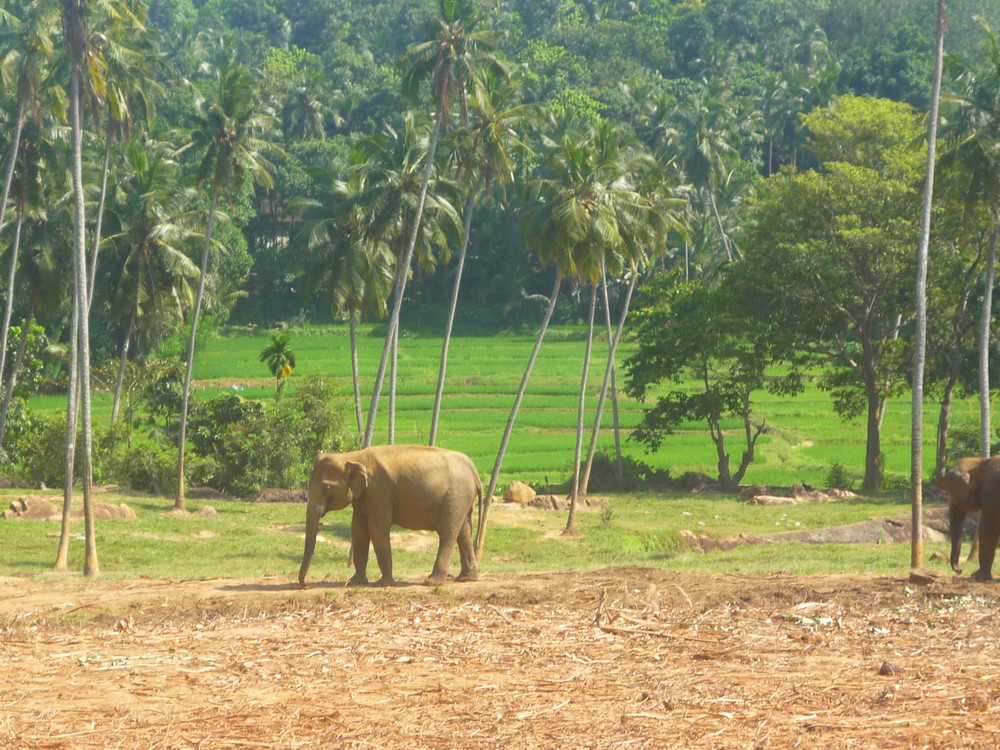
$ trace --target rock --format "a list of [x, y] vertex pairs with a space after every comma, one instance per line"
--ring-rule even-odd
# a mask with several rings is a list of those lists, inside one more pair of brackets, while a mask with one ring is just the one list
[[214, 507], [208, 506], [203, 506], [198, 510], [197, 515], [200, 517], [204, 517], [213, 518], [218, 517], [218, 513]]
[[523, 482], [517, 481], [513, 481], [507, 488], [503, 497], [504, 501], [518, 503], [523, 505], [529, 503], [536, 498], [536, 494], [533, 488]]
[[526, 506], [546, 510], [564, 510], [568, 508], [568, 502], [551, 494], [538, 496], [525, 503]]
[[930, 560], [947, 564], [950, 563], [949, 557], [943, 552], [938, 551], [934, 553], [930, 556]]
[[[45, 520], [57, 523], [62, 521], [62, 508], [42, 497], [23, 497], [10, 504], [10, 509], [3, 513], [4, 519], [13, 520]], [[94, 507], [94, 520], [116, 520], [133, 521], [137, 519], [135, 512], [126, 504], [115, 505], [107, 503], [96, 503]], [[81, 520], [83, 516], [82, 504], [71, 507], [70, 520]]]
[[250, 502], [261, 503], [284, 502], [293, 503], [305, 503], [308, 499], [308, 491], [304, 489], [263, 488], [250, 498]]
[[17, 498], [18, 499], [10, 503], [9, 509], [3, 512], [3, 519], [8, 520], [44, 520], [55, 514], [61, 513], [60, 507], [51, 502], [46, 497], [30, 496]]
[[882, 676], [890, 676], [899, 674], [902, 671], [900, 667], [886, 661], [881, 664], [878, 674]]
[[944, 577], [937, 572], [925, 570], [915, 570], [910, 572], [909, 579], [908, 579], [910, 583], [918, 585], [928, 585], [942, 580]]

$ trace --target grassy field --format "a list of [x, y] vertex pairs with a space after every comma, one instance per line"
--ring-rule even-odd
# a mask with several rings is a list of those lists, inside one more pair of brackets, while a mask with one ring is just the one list
[[[804, 393], [791, 399], [758, 393], [755, 407], [769, 428], [758, 442], [757, 456], [744, 481], [753, 484], [790, 485], [797, 482], [823, 486], [834, 464], [840, 464], [852, 484], [859, 485], [864, 470], [865, 432], [863, 420], [845, 421], [835, 415], [829, 395], [810, 383]], [[458, 337], [453, 340], [438, 444], [470, 454], [485, 477], [490, 475], [504, 427], [534, 339], [534, 334], [485, 337]], [[584, 344], [582, 328], [557, 327], [550, 331], [535, 367], [512, 436], [500, 478], [501, 486], [515, 479], [539, 485], [552, 485], [567, 481], [573, 458], [577, 403]], [[204, 396], [238, 387], [246, 398], [272, 399], [275, 385], [257, 355], [271, 341], [267, 332], [215, 337], [197, 354], [194, 377]], [[441, 343], [439, 338], [404, 335], [399, 348], [396, 442], [427, 442]], [[642, 405], [622, 395], [619, 400], [624, 453], [677, 477], [690, 470], [716, 475], [715, 452], [703, 423], [685, 425], [668, 438], [654, 455], [626, 437], [641, 419]], [[347, 405], [351, 397], [349, 343], [346, 326], [286, 330], [299, 364], [286, 389], [293, 390], [298, 377], [322, 373], [338, 383]], [[910, 405], [908, 397], [889, 402], [883, 426], [882, 441], [887, 486], [905, 487], [908, 482], [910, 455]], [[365, 412], [382, 345], [381, 327], [365, 326], [359, 339], [363, 403]], [[606, 346], [602, 339], [595, 347], [587, 400], [589, 431], [606, 362]], [[925, 477], [932, 472], [935, 405], [930, 403], [925, 411]], [[952, 424], [977, 421], [978, 406], [971, 400], [955, 401]], [[389, 405], [387, 384], [380, 402], [375, 442], [386, 441]], [[741, 426], [733, 419], [728, 446], [733, 466], [742, 451]], [[611, 405], [607, 404], [599, 448], [613, 449]], [[65, 409], [60, 397], [35, 397], [29, 407], [43, 411]], [[95, 394], [95, 419], [108, 418], [111, 398], [108, 393]], [[626, 340], [619, 351], [620, 362], [633, 350]]]
[[[830, 504], [775, 508], [748, 506], [731, 497], [638, 494], [614, 496], [609, 511], [581, 514], [582, 539], [559, 538], [566, 517], [560, 512], [496, 510], [492, 515], [487, 551], [490, 570], [545, 570], [623, 565], [647, 565], [708, 571], [783, 572], [887, 572], [908, 567], [907, 545], [827, 546], [786, 544], [701, 555], [679, 549], [678, 529], [714, 536], [827, 526], [907, 512], [906, 478], [909, 472], [909, 401], [891, 402], [884, 421], [883, 441], [888, 489], [874, 496]], [[138, 523], [101, 522], [99, 540], [102, 570], [109, 575], [171, 577], [294, 575], [301, 557], [303, 506], [217, 502], [218, 519], [164, 517], [170, 499], [126, 497], [139, 515]], [[472, 455], [484, 478], [488, 477], [533, 337], [512, 335], [487, 338], [461, 337], [454, 341], [438, 444]], [[841, 421], [834, 413], [828, 396], [813, 385], [795, 399], [760, 395], [757, 407], [769, 426], [745, 483], [823, 485], [833, 465], [839, 463], [856, 487], [860, 483], [864, 454], [864, 425]], [[573, 456], [577, 393], [584, 345], [579, 328], [556, 328], [546, 341], [529, 385], [500, 479], [502, 485], [515, 479], [552, 486], [567, 479]], [[216, 338], [197, 357], [195, 375], [201, 396], [241, 387], [243, 396], [272, 399], [275, 386], [257, 356], [270, 339], [267, 333]], [[426, 443], [441, 340], [410, 335], [400, 343], [396, 442]], [[337, 382], [348, 405], [351, 393], [348, 336], [342, 327], [287, 331], [299, 364], [287, 388], [304, 375], [323, 374]], [[53, 524], [0, 523], [0, 575], [34, 574], [49, 570], [54, 556]], [[677, 477], [689, 470], [714, 475], [714, 450], [702, 424], [691, 424], [668, 438], [658, 453], [646, 455], [642, 446], [625, 439], [625, 453]], [[314, 575], [344, 580], [349, 518], [347, 512], [330, 515], [324, 533], [330, 544], [317, 553]], [[397, 546], [400, 574], [413, 580], [426, 574], [434, 539]], [[366, 327], [359, 343], [363, 383], [372, 381], [383, 342], [378, 331]], [[590, 377], [588, 414], [592, 416], [606, 355], [598, 344]], [[622, 396], [619, 415], [625, 436], [640, 419], [642, 405]], [[385, 439], [388, 407], [387, 389], [380, 406], [376, 443]], [[934, 409], [929, 408], [925, 475], [931, 472]], [[31, 400], [32, 409], [62, 409], [64, 401], [50, 396]], [[111, 396], [100, 393], [95, 400], [96, 419], [107, 418]], [[956, 419], [974, 418], [976, 405], [968, 401], [955, 404]], [[613, 446], [609, 405], [600, 445], [607, 450]], [[741, 449], [737, 423], [729, 447], [735, 456]], [[74, 542], [74, 555], [80, 556], [82, 543]]]
[[[648, 566], [684, 570], [757, 573], [897, 572], [909, 566], [908, 544], [818, 545], [786, 543], [701, 554], [682, 549], [677, 532], [684, 529], [711, 536], [730, 536], [740, 532], [755, 534], [822, 527], [865, 520], [873, 516], [907, 514], [908, 507], [899, 493], [882, 493], [879, 497], [774, 508], [747, 505], [732, 497], [647, 494], [611, 496], [607, 509], [585, 510], [577, 516], [582, 537], [560, 537], [566, 514], [498, 504], [491, 514], [483, 570], [498, 572], [599, 569], [608, 566]], [[101, 521], [98, 525], [98, 543], [102, 575], [113, 577], [194, 578], [295, 577], [301, 560], [304, 505], [212, 501], [219, 516], [178, 518], [166, 514], [172, 503], [170, 498], [110, 495], [98, 497], [99, 502], [125, 502], [138, 514], [137, 522]], [[0, 576], [38, 575], [51, 570], [57, 544], [58, 526], [52, 522], [0, 522]], [[342, 510], [326, 516], [309, 579], [346, 581], [350, 513]], [[397, 531], [394, 535], [394, 565], [399, 579], [418, 582], [429, 573], [437, 538], [432, 533]], [[70, 564], [72, 570], [82, 569], [82, 524], [74, 524]], [[946, 548], [940, 543], [926, 545], [926, 554]], [[0, 498], [10, 498], [20, 494], [4, 490]], [[376, 571], [374, 559], [370, 560], [369, 575]], [[196, 511], [205, 501], [190, 501]], [[58, 502], [58, 493], [51, 492], [53, 502]]]

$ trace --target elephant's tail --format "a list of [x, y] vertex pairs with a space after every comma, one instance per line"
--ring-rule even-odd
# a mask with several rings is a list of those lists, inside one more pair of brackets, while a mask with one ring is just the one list
[[[481, 480], [477, 470], [474, 473], [476, 489], [477, 503], [476, 501], [477, 512], [476, 538], [478, 538], [478, 534], [482, 524], [483, 510], [483, 502], [484, 494]], [[471, 525], [472, 508], [470, 506], [469, 513], [470, 527]]]

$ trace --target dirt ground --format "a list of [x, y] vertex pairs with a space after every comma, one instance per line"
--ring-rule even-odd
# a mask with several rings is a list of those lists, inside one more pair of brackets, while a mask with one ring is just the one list
[[431, 748], [895, 748], [1000, 746], [1000, 587], [941, 576], [929, 581], [869, 576], [708, 576], [636, 567], [577, 573], [485, 576], [480, 583], [356, 590], [322, 583], [300, 591], [290, 580], [108, 580], [0, 578], [0, 748]]

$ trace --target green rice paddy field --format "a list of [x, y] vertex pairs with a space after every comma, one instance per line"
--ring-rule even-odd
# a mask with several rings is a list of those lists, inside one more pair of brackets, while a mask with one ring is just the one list
[[[823, 486], [834, 464], [840, 464], [851, 483], [858, 486], [864, 469], [865, 433], [863, 420], [844, 421], [834, 413], [829, 395], [810, 383], [803, 394], [790, 398], [758, 393], [755, 407], [769, 429], [758, 441], [757, 457], [743, 482], [786, 486], [800, 481]], [[453, 338], [438, 444], [470, 454], [486, 478], [490, 474], [515, 393], [534, 341], [534, 334]], [[584, 329], [560, 326], [549, 331], [528, 386], [500, 475], [501, 485], [516, 479], [544, 486], [566, 481], [572, 465], [578, 395], [584, 349]], [[194, 374], [200, 397], [238, 387], [246, 397], [271, 399], [275, 384], [257, 357], [270, 340], [269, 332], [249, 333], [244, 331], [212, 338], [197, 355]], [[439, 338], [404, 334], [399, 348], [395, 442], [427, 443], [441, 343]], [[660, 450], [651, 454], [627, 436], [641, 419], [642, 404], [621, 394], [618, 401], [624, 453], [677, 477], [690, 470], [716, 475], [714, 447], [703, 424], [688, 424], [667, 438]], [[302, 376], [319, 373], [334, 380], [350, 408], [351, 399], [349, 339], [346, 325], [285, 330], [299, 363], [286, 388], [291, 391]], [[887, 486], [904, 486], [909, 480], [910, 402], [906, 396], [889, 403], [882, 434]], [[383, 341], [381, 327], [362, 327], [359, 348], [363, 403], [366, 412]], [[588, 382], [587, 423], [591, 425], [607, 356], [606, 341], [596, 341]], [[925, 408], [925, 477], [932, 471], [936, 403]], [[387, 440], [389, 405], [388, 379], [379, 405], [375, 443]], [[968, 400], [955, 402], [953, 424], [972, 423], [979, 411], [974, 401]], [[743, 449], [741, 425], [732, 420], [728, 447], [734, 467]], [[599, 449], [613, 449], [611, 401], [604, 413]], [[95, 396], [96, 418], [110, 411], [110, 393]], [[51, 397], [32, 400], [32, 407], [56, 408], [60, 400]], [[635, 347], [626, 340], [619, 351], [619, 364]], [[348, 426], [354, 426], [353, 410], [348, 409]]]

